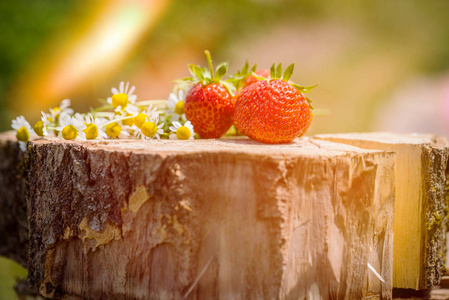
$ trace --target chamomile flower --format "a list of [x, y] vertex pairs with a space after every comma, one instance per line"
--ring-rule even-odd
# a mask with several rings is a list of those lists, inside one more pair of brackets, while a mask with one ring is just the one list
[[33, 127], [33, 130], [35, 134], [41, 137], [44, 137], [48, 135], [48, 128], [49, 122], [47, 113], [41, 112], [41, 120], [37, 122], [36, 123]]
[[32, 132], [31, 126], [30, 125], [23, 116], [20, 116], [13, 120], [12, 121], [11, 127], [15, 130], [17, 140], [19, 141], [19, 145], [22, 151], [26, 151], [26, 143], [29, 141], [30, 137], [30, 132]]
[[55, 129], [61, 132], [61, 137], [65, 139], [66, 140], [73, 140], [77, 139], [82, 140], [86, 140], [86, 135], [84, 131], [87, 127], [84, 123], [76, 118], [66, 114], [61, 114], [59, 120], [59, 125], [60, 126]]
[[138, 128], [140, 129], [142, 125], [146, 122], [150, 121], [153, 122], [157, 119], [159, 119], [159, 115], [157, 111], [157, 107], [152, 107], [154, 106], [150, 104], [147, 110], [142, 112], [138, 114], [134, 117], [134, 125]]
[[116, 114], [120, 115], [121, 119], [122, 117], [121, 123], [126, 126], [130, 127], [130, 128], [134, 126], [134, 118], [137, 114], [138, 113], [133, 113], [118, 111], [120, 112], [116, 112]]
[[194, 135], [195, 135], [194, 131], [193, 126], [190, 121], [188, 121], [183, 125], [182, 126], [179, 122], [175, 121], [172, 127], [171, 125], [169, 129], [173, 132], [172, 133], [169, 137], [171, 139], [176, 139], [183, 140], [194, 139]]
[[58, 120], [60, 115], [64, 114], [68, 115], [72, 115], [74, 112], [74, 111], [71, 107], [70, 109], [71, 104], [71, 100], [69, 99], [63, 99], [58, 107], [50, 108], [51, 118], [52, 122], [56, 123]]
[[135, 86], [129, 87], [129, 82], [126, 83], [126, 87], [124, 81], [121, 81], [119, 85], [119, 89], [113, 87], [111, 90], [113, 96], [107, 99], [107, 103], [112, 105], [115, 109], [115, 111], [124, 111], [133, 112], [137, 109], [134, 105], [138, 95], [134, 95]]
[[185, 120], [185, 114], [184, 107], [186, 98], [186, 94], [185, 90], [181, 89], [180, 89], [175, 93], [170, 93], [169, 97], [168, 98], [167, 105], [169, 108], [169, 112], [171, 113], [173, 122], [174, 121], [178, 121], [180, 118]]
[[144, 139], [151, 139], [155, 137], [159, 140], [160, 140], [160, 134], [164, 133], [163, 127], [164, 123], [157, 125], [159, 121], [159, 117], [158, 116], [155, 118], [151, 118], [150, 120], [143, 123], [140, 128], [137, 128], [135, 132], [137, 137], [137, 138]]
[[75, 118], [83, 123], [86, 127], [87, 128], [82, 131], [85, 133], [86, 137], [87, 140], [91, 140], [95, 139], [100, 138], [100, 139], [107, 138], [107, 135], [104, 130], [105, 130], [103, 126], [106, 122], [107, 121], [101, 118], [95, 118], [89, 113], [84, 118], [81, 114], [77, 113], [76, 112], [75, 117]]
[[121, 121], [122, 117], [119, 115], [115, 115], [110, 117], [110, 121], [104, 124], [103, 123], [104, 130], [108, 137], [113, 138], [119, 138], [120, 136], [124, 137], [125, 136], [129, 136], [129, 130], [132, 129], [130, 126], [124, 125]]

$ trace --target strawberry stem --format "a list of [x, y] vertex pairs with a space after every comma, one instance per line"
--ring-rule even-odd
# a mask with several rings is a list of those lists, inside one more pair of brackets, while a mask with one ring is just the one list
[[211, 75], [211, 80], [213, 81], [215, 76], [214, 73], [212, 61], [210, 52], [208, 50], [204, 50], [206, 51], [204, 52], [207, 58], [208, 63]]

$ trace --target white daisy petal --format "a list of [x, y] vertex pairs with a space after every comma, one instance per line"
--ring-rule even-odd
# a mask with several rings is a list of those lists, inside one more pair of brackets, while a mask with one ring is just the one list
[[78, 131], [78, 134], [76, 139], [79, 140], [86, 140], [86, 136], [85, 132], [81, 131]]
[[98, 138], [102, 139], [106, 139], [107, 137], [107, 135], [104, 131], [99, 128], [98, 133]]
[[63, 114], [62, 114], [59, 119], [59, 125], [62, 127], [66, 127], [64, 126], [70, 125], [71, 121], [71, 117], [69, 115]]
[[15, 121], [17, 120], [13, 120], [11, 126], [13, 129], [17, 131], [19, 128], [20, 130], [21, 125], [20, 127], [17, 122]]
[[125, 88], [124, 93], [127, 94], [128, 94], [129, 82], [127, 82]]
[[13, 120], [12, 119], [11, 127], [15, 130], [17, 130], [21, 128], [21, 127], [25, 127], [29, 130], [31, 130], [31, 126], [30, 125], [23, 116], [20, 116]]
[[24, 152], [26, 151], [26, 148], [27, 142], [25, 142], [19, 141], [19, 145], [20, 149]]
[[83, 116], [79, 113], [75, 113], [74, 117], [75, 119], [81, 121], [79, 122], [83, 122], [85, 121]]
[[69, 114], [70, 114], [70, 115], [74, 113], [74, 110], [71, 108], [67, 108], [63, 110], [64, 113]]
[[131, 104], [128, 104], [126, 108], [125, 107], [125, 112], [131, 113], [132, 114], [136, 114], [140, 112], [140, 109], [137, 107]]
[[185, 94], [184, 90], [180, 89], [182, 90], [179, 90], [178, 94], [178, 98], [180, 101], [184, 101], [185, 99]]
[[120, 93], [124, 93], [124, 81], [121, 81], [119, 85], [119, 89]]
[[59, 108], [62, 110], [63, 110], [67, 108], [71, 105], [71, 100], [69, 99], [65, 99], [61, 101]]
[[41, 112], [41, 121], [45, 122], [44, 123], [44, 124], [48, 123], [48, 117], [46, 113], [42, 111]]
[[133, 93], [135, 90], [135, 86], [133, 85], [128, 92], [128, 95], [134, 94]]
[[111, 90], [112, 94], [114, 95], [119, 93], [118, 89], [114, 87], [112, 87]]
[[168, 97], [168, 102], [170, 103], [167, 103], [171, 106], [174, 106], [178, 101], [178, 100], [177, 96], [173, 93], [170, 93]]

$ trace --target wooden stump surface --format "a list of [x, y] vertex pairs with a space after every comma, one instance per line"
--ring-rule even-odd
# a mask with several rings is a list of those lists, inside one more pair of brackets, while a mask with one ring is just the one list
[[[408, 193], [421, 195], [410, 204], [420, 208], [416, 218], [423, 234], [410, 235], [419, 249], [417, 259], [411, 263], [417, 273], [408, 288], [422, 289], [438, 284], [443, 271], [447, 204], [444, 200], [446, 190], [447, 150], [441, 138], [437, 147], [429, 135], [425, 141], [403, 142], [392, 148], [387, 139], [399, 140], [405, 136], [384, 136], [377, 134], [378, 142], [360, 142], [360, 136], [321, 136], [301, 139], [285, 145], [264, 145], [245, 138], [233, 139], [177, 141], [169, 140], [156, 141], [120, 140], [88, 141], [34, 140], [28, 144], [27, 153], [21, 153], [12, 133], [0, 134], [0, 181], [6, 183], [0, 186], [0, 254], [13, 258], [29, 269], [28, 283], [47, 297], [80, 297], [88, 299], [147, 299], [151, 298], [196, 299], [230, 298], [235, 299], [293, 299], [304, 298], [391, 299], [395, 276], [404, 274], [393, 269], [393, 237], [399, 232], [395, 217], [407, 226], [407, 217], [397, 217], [398, 199], [406, 199], [398, 191], [410, 177], [415, 179], [416, 191], [409, 187]], [[411, 156], [411, 166], [420, 170], [406, 173], [402, 161], [411, 143], [421, 149]], [[365, 138], [372, 141], [375, 133]]]

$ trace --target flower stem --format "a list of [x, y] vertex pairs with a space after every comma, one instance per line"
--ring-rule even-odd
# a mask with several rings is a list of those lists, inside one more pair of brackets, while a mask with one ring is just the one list
[[90, 111], [91, 113], [94, 112], [98, 112], [103, 111], [108, 109], [112, 109], [113, 107], [113, 106], [109, 104], [107, 105], [101, 106], [95, 109], [93, 109]]
[[214, 73], [212, 61], [210, 52], [208, 50], [204, 50], [206, 51], [204, 52], [207, 58], [208, 63], [211, 75], [211, 80], [213, 81], [215, 76]]
[[112, 112], [93, 112], [93, 113], [91, 112], [92, 115], [96, 117], [100, 116], [101, 117], [108, 117], [112, 115], [114, 115], [114, 113]]
[[134, 104], [137, 105], [144, 106], [152, 104], [153, 105], [162, 104], [166, 104], [167, 100], [161, 99], [158, 99], [154, 100], [146, 100], [138, 101]]
[[124, 117], [122, 118], [114, 119], [102, 125], [102, 128], [107, 126], [111, 124], [116, 122], [125, 120], [130, 119], [135, 117], [134, 115], [132, 116]]

